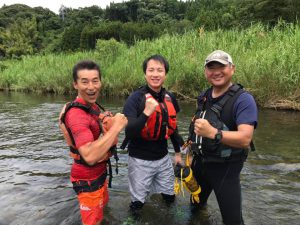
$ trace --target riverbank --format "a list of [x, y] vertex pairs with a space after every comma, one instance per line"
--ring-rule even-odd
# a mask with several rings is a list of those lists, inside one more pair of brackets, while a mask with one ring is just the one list
[[[261, 108], [279, 110], [287, 110], [300, 111], [300, 102], [299, 97], [298, 95], [297, 99], [293, 99], [293, 97], [289, 99], [283, 99], [271, 100], [263, 105], [260, 105], [258, 102], [258, 106]], [[178, 92], [173, 92], [177, 97], [178, 100], [184, 102], [194, 102], [194, 104], [196, 104], [197, 98], [193, 98], [188, 96], [186, 96]], [[2, 89], [0, 87], [0, 92], [19, 92], [18, 90], [14, 90]], [[58, 95], [52, 92], [50, 94], [48, 91], [48, 94], [54, 95]], [[47, 94], [44, 92], [39, 92], [42, 94]], [[124, 98], [127, 96], [118, 96]], [[117, 96], [108, 96], [111, 97], [119, 97]], [[68, 95], [72, 95], [70, 92]], [[75, 91], [73, 94], [75, 95]]]
[[7, 61], [1, 62], [0, 71], [0, 89], [6, 90], [45, 93], [68, 94], [73, 92], [71, 73], [73, 65], [81, 59], [93, 59], [101, 66], [103, 81], [103, 94], [107, 96], [126, 96], [145, 82], [141, 66], [144, 59], [152, 54], [162, 54], [167, 58], [170, 64], [170, 71], [165, 86], [170, 90], [174, 92], [181, 98], [187, 100], [195, 99], [199, 92], [208, 87], [203, 72], [203, 63], [206, 55], [215, 49], [221, 49], [231, 53], [236, 67], [236, 71], [233, 82], [240, 83], [253, 94], [260, 107], [269, 108], [300, 110], [300, 52], [300, 30], [299, 25], [281, 23], [272, 29], [258, 24], [244, 30], [221, 30], [208, 32], [201, 28], [197, 31], [187, 33], [183, 35], [165, 35], [153, 41], [137, 41], [135, 45], [129, 48], [124, 44], [113, 40], [105, 41], [98, 41], [95, 51], [73, 53], [56, 55], [50, 54], [42, 56], [24, 57], [18, 61]]

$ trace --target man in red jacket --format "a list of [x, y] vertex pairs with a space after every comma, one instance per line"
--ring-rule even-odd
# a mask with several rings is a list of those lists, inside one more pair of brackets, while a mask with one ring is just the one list
[[70, 153], [74, 160], [71, 171], [71, 181], [73, 184], [73, 188], [77, 194], [80, 205], [80, 210], [83, 224], [88, 225], [100, 224], [103, 218], [103, 209], [108, 201], [107, 183], [106, 179], [107, 175], [107, 161], [111, 155], [110, 148], [115, 145], [116, 139], [121, 130], [127, 125], [127, 118], [122, 114], [118, 113], [113, 117], [111, 117], [111, 125], [108, 131], [103, 131], [102, 126], [99, 126], [99, 116], [101, 109], [96, 102], [102, 85], [101, 80], [101, 75], [99, 66], [94, 61], [81, 61], [74, 66], [73, 71], [73, 83], [74, 87], [78, 92], [77, 98], [70, 104], [64, 110], [61, 122], [64, 124], [72, 142], [70, 146]]

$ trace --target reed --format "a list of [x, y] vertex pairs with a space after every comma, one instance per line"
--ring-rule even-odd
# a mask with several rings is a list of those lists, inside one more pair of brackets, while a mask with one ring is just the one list
[[279, 21], [277, 27], [271, 28], [258, 24], [244, 30], [228, 30], [206, 31], [202, 28], [193, 32], [189, 32], [182, 35], [165, 35], [155, 40], [150, 41], [146, 40], [138, 41], [130, 48], [123, 45], [118, 46], [112, 41], [114, 51], [108, 51], [111, 43], [99, 42], [95, 51], [66, 54], [24, 57], [19, 61], [6, 61], [1, 63], [0, 82], [0, 88], [4, 89], [28, 91], [43, 92], [66, 93], [72, 92], [72, 86], [71, 69], [76, 62], [83, 59], [92, 59], [99, 63], [102, 69], [104, 86], [103, 91], [106, 95], [115, 96], [126, 96], [139, 86], [144, 84], [144, 77], [141, 66], [144, 59], [153, 54], [161, 54], [169, 60], [170, 69], [165, 86], [179, 95], [194, 98], [198, 95], [200, 91], [209, 86], [204, 77], [203, 66], [205, 56], [215, 49], [221, 49], [230, 53], [236, 65], [236, 72], [234, 76], [234, 81], [243, 84], [247, 90], [251, 91], [260, 105], [264, 106], [268, 103], [283, 99], [294, 100], [299, 103], [300, 59], [300, 30], [298, 24], [287, 24]]

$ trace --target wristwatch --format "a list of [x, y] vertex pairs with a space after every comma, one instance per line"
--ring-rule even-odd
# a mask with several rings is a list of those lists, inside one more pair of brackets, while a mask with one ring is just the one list
[[215, 138], [214, 139], [216, 143], [217, 144], [218, 144], [222, 141], [220, 140], [224, 137], [223, 136], [222, 132], [219, 128], [216, 134], [215, 133]]

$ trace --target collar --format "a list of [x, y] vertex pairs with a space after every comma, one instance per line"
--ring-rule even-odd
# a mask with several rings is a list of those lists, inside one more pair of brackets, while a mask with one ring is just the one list
[[98, 109], [98, 107], [96, 103], [90, 104], [92, 105], [89, 104], [83, 99], [77, 96], [75, 100], [75, 102], [81, 103], [82, 104], [88, 106], [90, 105], [93, 109]]
[[147, 93], [148, 91], [157, 101], [162, 102], [164, 101], [165, 93], [166, 92], [165, 88], [162, 87], [160, 91], [159, 93], [158, 91], [158, 93], [154, 91], [147, 85], [146, 86]]

